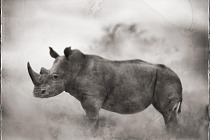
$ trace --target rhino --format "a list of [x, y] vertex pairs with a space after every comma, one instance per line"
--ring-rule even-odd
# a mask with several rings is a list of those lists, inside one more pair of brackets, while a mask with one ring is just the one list
[[86, 116], [91, 124], [98, 127], [100, 108], [113, 112], [121, 114], [133, 114], [145, 110], [151, 103], [157, 111], [162, 114], [166, 127], [169, 128], [176, 126], [178, 123], [178, 116], [181, 111], [182, 95], [182, 85], [180, 80], [176, 73], [166, 66], [161, 64], [153, 64], [138, 59], [132, 60], [116, 61], [105, 59], [99, 56], [85, 54], [76, 49], [72, 50], [70, 46], [64, 49], [64, 54], [62, 57], [49, 46], [51, 57], [55, 59], [53, 65], [49, 70], [42, 67], [39, 73], [34, 72], [28, 61], [27, 66], [30, 77], [34, 85], [33, 96], [40, 98], [47, 98], [55, 96], [65, 91], [80, 101], [81, 105], [86, 112]]

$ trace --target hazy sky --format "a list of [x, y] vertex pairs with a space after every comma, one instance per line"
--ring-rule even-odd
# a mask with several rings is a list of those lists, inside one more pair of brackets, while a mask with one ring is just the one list
[[[207, 26], [206, 20], [208, 16], [206, 11], [207, 7], [207, 0], [202, 0], [198, 2], [190, 0], [146, 0], [148, 1], [140, 0], [134, 0], [130, 1], [126, 0], [117, 0], [113, 1], [109, 0], [76, 0], [78, 1], [70, 0], [62, 0], [58, 1], [54, 0], [6, 0], [3, 2], [4, 6], [4, 18], [5, 16], [4, 25], [5, 33], [4, 40], [10, 42], [23, 40], [27, 41], [31, 40], [34, 41], [35, 35], [40, 36], [41, 33], [47, 40], [43, 39], [38, 41], [43, 45], [62, 45], [68, 45], [71, 40], [71, 44], [76, 43], [81, 46], [87, 44], [92, 38], [96, 38], [102, 34], [102, 26], [110, 23], [125, 22], [138, 22], [142, 24], [148, 24], [151, 26], [173, 26], [181, 29], [198, 28], [202, 30], [206, 30]], [[34, 34], [30, 34], [31, 30]], [[63, 40], [59, 39], [63, 37]]]

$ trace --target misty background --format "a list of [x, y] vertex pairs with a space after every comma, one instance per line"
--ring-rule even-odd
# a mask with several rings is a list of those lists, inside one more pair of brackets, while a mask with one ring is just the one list
[[[98, 139], [113, 140], [142, 139], [146, 140], [161, 139], [207, 139], [207, 116], [206, 111], [208, 103], [208, 89], [207, 80], [208, 40], [207, 36], [208, 22], [208, 0], [202, 0], [198, 1], [194, 0], [134, 0], [130, 1], [126, 0], [62, 0], [58, 1], [54, 0], [2, 0], [3, 7], [2, 24], [3, 28], [2, 53], [2, 106], [3, 110], [2, 137], [3, 140], [33, 140]], [[53, 64], [53, 60], [49, 54], [49, 45], [62, 56], [64, 48], [70, 46], [74, 49], [78, 49], [84, 53], [89, 54], [95, 54], [111, 60], [141, 59], [153, 63], [158, 63], [165, 64], [176, 72], [179, 76], [182, 82], [183, 88], [183, 95], [182, 112], [180, 118], [181, 124], [178, 135], [167, 135], [164, 128], [164, 122], [162, 116], [154, 109], [152, 105], [142, 112], [130, 115], [122, 115], [102, 110], [100, 112], [100, 136], [94, 138], [85, 134], [87, 128], [84, 117], [85, 113], [80, 104], [76, 99], [65, 92], [53, 98], [43, 99], [34, 98], [32, 93], [33, 89], [33, 85], [27, 71], [26, 65], [29, 61], [35, 71], [39, 72], [41, 67], [45, 67], [49, 69]]]

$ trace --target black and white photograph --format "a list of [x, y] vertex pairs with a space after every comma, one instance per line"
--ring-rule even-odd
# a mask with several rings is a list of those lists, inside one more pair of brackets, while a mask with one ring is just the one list
[[1, 103], [1, 140], [8, 140], [208, 140], [210, 106], [209, 101], [208, 61], [209, 53], [208, 40], [209, 4], [208, 0], [75, 0], [2, 0], [1, 35]]

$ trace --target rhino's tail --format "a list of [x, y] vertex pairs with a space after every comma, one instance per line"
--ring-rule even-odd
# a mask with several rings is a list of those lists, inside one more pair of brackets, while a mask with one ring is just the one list
[[172, 111], [175, 111], [178, 116], [181, 112], [181, 107], [182, 101], [181, 101], [177, 103], [176, 103], [173, 108]]
[[179, 101], [180, 105], [178, 110], [178, 114], [182, 113], [181, 112], [181, 108], [182, 100], [180, 103]]

